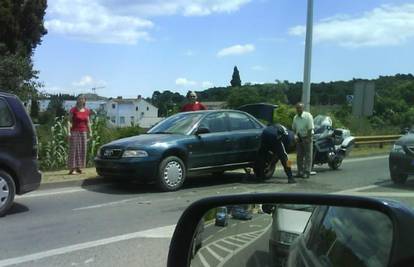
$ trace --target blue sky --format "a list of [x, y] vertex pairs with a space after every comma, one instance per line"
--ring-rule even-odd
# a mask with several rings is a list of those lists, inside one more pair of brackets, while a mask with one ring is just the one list
[[[260, 83], [278, 80], [301, 81], [303, 74], [304, 39], [304, 27], [306, 19], [306, 0], [141, 0], [137, 1], [117, 0], [49, 0], [45, 24], [49, 32], [35, 51], [34, 62], [47, 92], [79, 93], [90, 92], [92, 87], [104, 87], [97, 91], [100, 95], [134, 97], [138, 95], [149, 96], [156, 90], [170, 90], [184, 93], [188, 90], [198, 90], [214, 86], [227, 86], [231, 77], [233, 66], [237, 65], [240, 71], [242, 82]], [[392, 75], [396, 73], [414, 73], [414, 1], [384, 0], [314, 0], [314, 35], [312, 73], [312, 81], [348, 80], [354, 78], [374, 78], [380, 75]]]

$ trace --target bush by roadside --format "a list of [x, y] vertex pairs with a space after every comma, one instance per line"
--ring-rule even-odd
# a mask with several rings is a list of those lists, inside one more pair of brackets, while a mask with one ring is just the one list
[[[39, 143], [39, 158], [41, 171], [65, 169], [68, 155], [68, 140], [67, 117], [57, 117], [51, 125], [42, 125], [37, 128], [37, 132]], [[98, 116], [91, 119], [91, 126], [92, 130], [90, 139], [88, 140], [87, 157], [87, 166], [93, 166], [93, 160], [100, 146], [115, 140], [140, 134], [144, 131], [137, 125], [121, 128], [110, 128], [107, 124], [106, 119]]]

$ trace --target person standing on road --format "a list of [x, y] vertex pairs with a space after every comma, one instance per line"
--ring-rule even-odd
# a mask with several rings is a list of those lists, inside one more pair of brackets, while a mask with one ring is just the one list
[[75, 174], [81, 174], [82, 172], [81, 168], [83, 168], [86, 166], [87, 144], [87, 140], [88, 136], [91, 132], [91, 127], [89, 119], [90, 111], [85, 107], [86, 103], [86, 99], [83, 95], [79, 95], [76, 102], [76, 106], [71, 109], [69, 113], [68, 126], [69, 151], [68, 158], [68, 166], [70, 175]]
[[180, 111], [181, 112], [195, 111], [202, 110], [207, 110], [207, 107], [197, 100], [197, 94], [193, 91], [189, 91], [187, 94], [188, 103], [183, 106]]
[[311, 172], [313, 157], [313, 135], [314, 129], [313, 116], [308, 112], [304, 111], [304, 107], [303, 103], [297, 103], [296, 108], [297, 113], [293, 120], [292, 128], [295, 133], [297, 158], [297, 166], [298, 170], [297, 177], [309, 178]]
[[[290, 149], [294, 143], [294, 134], [281, 124], [275, 124], [266, 127], [263, 132], [261, 137], [262, 147], [264, 153], [268, 153], [270, 151], [275, 154], [280, 161], [288, 178], [288, 183], [297, 183], [293, 177], [292, 171], [288, 159], [288, 154], [290, 151]], [[259, 156], [264, 156], [263, 154]]]

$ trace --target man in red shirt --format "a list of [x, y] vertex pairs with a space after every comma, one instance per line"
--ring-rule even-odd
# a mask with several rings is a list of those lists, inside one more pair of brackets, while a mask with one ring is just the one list
[[207, 110], [207, 107], [200, 102], [197, 101], [197, 96], [195, 92], [193, 91], [189, 91], [187, 94], [187, 98], [189, 102], [190, 103], [185, 104], [181, 109], [181, 112], [195, 111], [202, 110]]

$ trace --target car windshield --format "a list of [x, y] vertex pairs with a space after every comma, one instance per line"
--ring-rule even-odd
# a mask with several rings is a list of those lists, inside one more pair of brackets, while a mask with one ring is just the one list
[[187, 134], [195, 125], [199, 121], [203, 114], [198, 113], [194, 114], [190, 113], [181, 113], [183, 114], [178, 114], [170, 117], [164, 120], [148, 131], [149, 134]]

